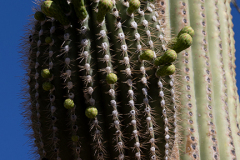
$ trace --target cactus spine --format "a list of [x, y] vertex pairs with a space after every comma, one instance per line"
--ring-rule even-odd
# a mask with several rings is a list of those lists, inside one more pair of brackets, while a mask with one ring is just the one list
[[37, 159], [44, 160], [91, 160], [115, 159], [122, 160], [126, 159], [177, 160], [217, 160], [240, 159], [240, 143], [239, 115], [240, 111], [235, 76], [234, 52], [235, 52], [230, 10], [230, 0], [215, 0], [211, 1], [197, 0], [157, 0], [153, 1], [125, 0], [93, 0], [89, 1], [79, 0], [48, 0], [44, 1], [37, 1], [37, 7], [26, 38], [27, 43], [24, 47], [24, 60], [27, 72], [29, 89], [24, 111], [26, 118], [30, 118], [33, 139], [36, 150]]

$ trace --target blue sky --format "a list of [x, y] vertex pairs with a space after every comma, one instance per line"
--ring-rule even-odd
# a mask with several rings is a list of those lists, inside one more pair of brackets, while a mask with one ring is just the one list
[[[20, 104], [21, 100], [19, 97], [21, 87], [21, 79], [23, 75], [23, 71], [20, 67], [20, 54], [18, 53], [19, 49], [18, 46], [20, 42], [20, 38], [23, 34], [24, 27], [23, 26], [27, 24], [27, 22], [29, 15], [33, 14], [32, 10], [33, 2], [29, 0], [19, 0], [15, 1], [3, 0], [1, 1], [0, 10], [1, 19], [0, 32], [1, 41], [0, 46], [0, 90], [0, 127], [1, 125], [0, 134], [0, 160], [17, 160], [26, 160], [30, 159], [29, 153], [30, 149], [28, 141], [28, 138], [24, 135], [26, 131], [22, 125], [22, 118], [20, 109]], [[236, 45], [236, 58], [237, 70], [236, 68], [237, 76], [238, 86], [240, 86], [240, 30], [240, 15], [235, 8], [232, 10]]]

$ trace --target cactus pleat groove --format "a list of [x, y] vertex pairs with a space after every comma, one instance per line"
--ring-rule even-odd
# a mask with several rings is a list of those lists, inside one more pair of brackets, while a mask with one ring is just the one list
[[237, 91], [235, 76], [235, 52], [231, 16], [230, 0], [158, 0], [154, 1], [124, 0], [115, 1], [111, 0], [48, 0], [35, 2], [38, 6], [34, 9], [34, 17], [30, 22], [24, 42], [23, 53], [23, 58], [28, 78], [26, 82], [30, 89], [24, 94], [29, 95], [24, 106], [24, 113], [29, 122], [28, 126], [32, 129], [30, 136], [33, 140], [34, 154], [33, 159], [46, 160], [92, 160], [115, 159], [122, 160], [126, 159], [177, 160], [235, 160], [240, 159], [240, 133], [239, 124], [240, 118], [239, 98]]

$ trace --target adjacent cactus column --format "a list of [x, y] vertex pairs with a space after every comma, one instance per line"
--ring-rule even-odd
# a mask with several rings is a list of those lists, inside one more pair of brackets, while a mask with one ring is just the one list
[[34, 145], [37, 149], [38, 160], [95, 160], [114, 159], [123, 160], [127, 159], [176, 160], [219, 160], [240, 159], [240, 132], [239, 125], [240, 121], [237, 115], [240, 111], [235, 78], [234, 50], [234, 43], [230, 11], [230, 0], [215, 0], [211, 1], [203, 0], [158, 0], [154, 1], [124, 0], [117, 1], [111, 0], [51, 0], [37, 2], [39, 6], [35, 13], [28, 32], [23, 49], [23, 58], [27, 69], [29, 97], [24, 104], [26, 109], [23, 113], [33, 122], [29, 125], [33, 132], [30, 137], [34, 139]]

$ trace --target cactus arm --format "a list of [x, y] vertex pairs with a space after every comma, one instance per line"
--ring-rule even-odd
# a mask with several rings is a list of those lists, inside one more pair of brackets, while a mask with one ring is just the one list
[[[237, 91], [236, 80], [236, 75], [235, 68], [236, 70], [235, 59], [236, 61], [235, 52], [235, 44], [232, 19], [230, 3], [231, 2], [227, 3], [226, 2], [227, 8], [227, 12], [230, 16], [228, 18], [228, 26], [230, 31], [230, 35], [231, 51], [232, 56], [227, 58], [231, 58], [232, 62], [232, 68], [231, 66], [232, 72], [231, 71], [232, 81], [232, 87], [234, 92], [233, 95], [234, 107], [229, 107], [229, 116], [231, 117], [230, 120], [230, 124], [232, 132], [232, 138], [234, 145], [235, 149], [231, 150], [232, 153], [238, 160], [240, 156], [240, 154], [238, 151], [240, 148], [239, 144], [240, 142], [240, 133], [239, 122], [237, 118], [239, 117], [239, 96]], [[232, 117], [232, 121], [231, 119]]]
[[[214, 123], [212, 119], [213, 118], [212, 111], [208, 110], [208, 106], [213, 106], [212, 98], [211, 94], [207, 92], [208, 88], [212, 89], [212, 85], [211, 72], [209, 76], [206, 72], [206, 70], [210, 70], [209, 65], [206, 64], [207, 63], [209, 64], [209, 52], [207, 47], [203, 42], [204, 39], [206, 39], [206, 33], [207, 31], [205, 27], [207, 22], [205, 18], [201, 14], [202, 11], [205, 15], [204, 8], [207, 7], [204, 2], [189, 1], [189, 6], [191, 7], [192, 13], [190, 16], [190, 23], [196, 32], [195, 42], [194, 40], [195, 45], [192, 46], [193, 63], [193, 67], [194, 73], [199, 73], [194, 75], [195, 87], [195, 91], [197, 107], [198, 116], [197, 120], [201, 125], [198, 126], [200, 146], [200, 152], [201, 158], [208, 159], [213, 159], [218, 156], [216, 152], [219, 148], [216, 146], [215, 133], [211, 134], [210, 131], [215, 124], [211, 126], [209, 123], [212, 122]], [[212, 148], [215, 146], [217, 149], [216, 151], [208, 148]], [[200, 83], [202, 85], [196, 85]], [[195, 16], [195, 18], [191, 17]]]
[[[225, 105], [228, 106], [228, 110], [226, 111], [229, 115], [228, 121], [230, 130], [229, 131], [229, 139], [231, 139], [230, 147], [232, 147], [231, 152], [231, 156], [236, 156], [237, 158], [239, 157], [239, 153], [234, 151], [234, 146], [236, 150], [239, 148], [238, 142], [239, 144], [239, 136], [237, 133], [240, 131], [237, 127], [237, 122], [235, 119], [236, 115], [235, 114], [237, 105], [234, 96], [235, 98], [234, 87], [234, 80], [232, 70], [232, 57], [234, 53], [231, 47], [232, 43], [231, 38], [231, 27], [230, 16], [226, 18], [226, 13], [230, 15], [230, 4], [227, 2], [223, 4], [223, 9], [225, 12], [225, 14], [220, 14], [221, 17], [220, 22], [227, 22], [220, 26], [221, 31], [221, 37], [222, 41], [227, 40], [227, 42], [223, 43], [223, 61], [225, 73], [225, 85], [227, 86], [227, 90], [225, 92], [228, 98], [229, 99], [225, 100]], [[225, 32], [223, 34], [222, 31], [223, 31]]]
[[[239, 127], [240, 119], [240, 111], [239, 100], [239, 96], [237, 91], [238, 89], [236, 85], [236, 74], [235, 69], [236, 67], [235, 62], [236, 58], [237, 57], [233, 58], [235, 55], [236, 50], [235, 48], [235, 44], [233, 28], [233, 23], [231, 22], [232, 18], [232, 14], [229, 18], [228, 16], [228, 22], [231, 27], [230, 28], [230, 34], [231, 32], [230, 36], [232, 36], [231, 39], [231, 51], [235, 54], [233, 54], [234, 56], [232, 58], [232, 62], [234, 67], [232, 67], [232, 72], [235, 73], [230, 75], [234, 75], [234, 81], [233, 79], [234, 84], [233, 84], [234, 86], [235, 94], [234, 98], [236, 102], [236, 110], [235, 114], [238, 114], [236, 115], [235, 116], [237, 120], [236, 124], [238, 129], [238, 136], [240, 136], [240, 125]], [[228, 11], [227, 13], [231, 14], [231, 9], [230, 5], [226, 6], [228, 7]], [[239, 11], [239, 7], [235, 4], [234, 6], [238, 8]], [[231, 2], [234, 4], [234, 1]]]
[[[230, 144], [231, 138], [221, 138], [227, 135], [231, 135], [232, 134], [228, 129], [230, 124], [228, 123], [227, 119], [228, 119], [232, 116], [227, 113], [226, 111], [228, 110], [228, 105], [227, 107], [223, 100], [226, 99], [226, 88], [224, 85], [224, 70], [221, 69], [225, 67], [223, 62], [222, 55], [224, 55], [227, 53], [222, 53], [221, 48], [222, 45], [220, 37], [220, 31], [221, 26], [218, 26], [218, 24], [219, 16], [215, 13], [218, 11], [216, 6], [218, 5], [217, 2], [206, 2], [206, 6], [210, 6], [210, 5], [214, 6], [214, 9], [206, 7], [207, 27], [208, 38], [207, 38], [209, 53], [210, 53], [209, 57], [211, 66], [213, 87], [211, 91], [212, 97], [213, 98], [215, 99], [214, 103], [213, 112], [215, 114], [214, 119], [215, 117], [216, 130], [220, 155], [220, 159], [229, 159], [230, 157], [234, 158], [234, 155], [231, 154], [231, 150], [234, 150], [234, 146], [228, 145], [230, 146], [226, 148], [225, 144]], [[217, 97], [221, 97], [221, 99], [217, 99]], [[216, 12], [214, 11], [215, 8]]]
[[[179, 129], [178, 133], [180, 133], [179, 139], [183, 138], [183, 142], [179, 144], [179, 148], [183, 149], [179, 151], [180, 153], [180, 158], [183, 159], [190, 160], [195, 158], [201, 159], [199, 143], [198, 144], [199, 137], [197, 123], [197, 108], [195, 98], [196, 96], [194, 90], [195, 90], [194, 81], [193, 70], [191, 70], [193, 63], [192, 58], [193, 54], [192, 52], [192, 48], [178, 54], [178, 61], [175, 66], [180, 69], [176, 73], [175, 80], [174, 84], [180, 84], [174, 89], [176, 89], [175, 93], [176, 97], [180, 101], [177, 101], [177, 112], [182, 114], [177, 115], [177, 119], [182, 119], [178, 123]], [[175, 1], [168, 1], [167, 8], [169, 5], [170, 16], [169, 14], [171, 24], [171, 28], [175, 28], [173, 34], [177, 36], [177, 32], [185, 25], [185, 22], [191, 26], [193, 26], [189, 24], [189, 15], [190, 11], [188, 2], [186, 1], [175, 3]], [[181, 77], [177, 75], [182, 75]], [[181, 128], [185, 128], [184, 130]]]
[[[199, 141], [201, 141], [200, 146], [200, 153], [202, 158], [213, 159], [213, 158], [217, 159], [219, 157], [218, 150], [217, 138], [215, 132], [209, 132], [212, 130], [216, 130], [216, 125], [214, 121], [213, 111], [208, 109], [209, 107], [214, 106], [214, 101], [212, 101], [213, 96], [210, 92], [213, 88], [212, 77], [211, 73], [207, 72], [210, 68], [209, 54], [208, 45], [205, 44], [207, 30], [206, 26], [207, 26], [206, 18], [202, 14], [206, 15], [204, 8], [210, 7], [203, 2], [199, 2], [197, 6], [196, 3], [198, 2], [193, 1], [189, 1], [191, 9], [195, 11], [194, 13], [190, 15], [190, 22], [194, 29], [196, 29], [196, 34], [198, 31], [197, 37], [199, 37], [195, 39], [195, 43], [199, 44], [192, 48], [194, 50], [193, 55], [194, 68], [194, 72], [199, 73], [194, 75], [195, 84], [195, 90], [197, 106], [198, 118], [198, 123], [202, 123], [201, 127], [199, 124]], [[209, 150], [208, 147], [214, 149]], [[191, 17], [196, 16], [194, 19]], [[203, 84], [201, 85], [196, 85], [197, 84]], [[204, 137], [203, 135], [208, 135]]]

